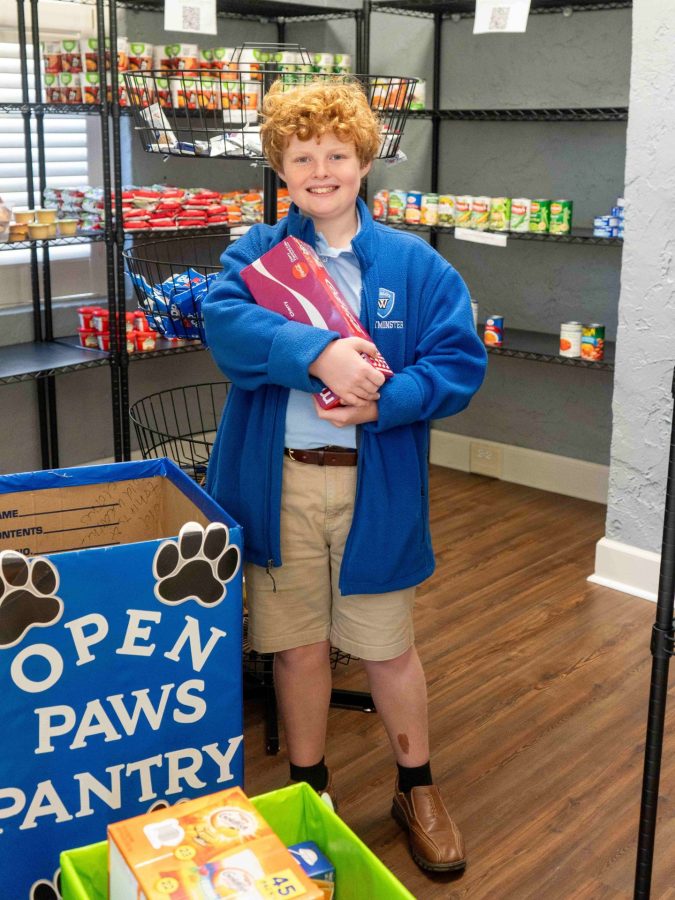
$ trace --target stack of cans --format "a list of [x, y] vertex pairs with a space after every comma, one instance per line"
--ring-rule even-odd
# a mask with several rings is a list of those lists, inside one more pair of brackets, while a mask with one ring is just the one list
[[614, 207], [612, 207], [611, 214], [594, 218], [593, 227], [593, 236], [607, 238], [624, 238], [624, 210], [625, 202], [624, 198], [618, 198]]

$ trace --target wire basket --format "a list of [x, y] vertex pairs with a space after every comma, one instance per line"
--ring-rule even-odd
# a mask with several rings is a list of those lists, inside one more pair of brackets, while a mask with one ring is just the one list
[[245, 46], [235, 50], [231, 60], [219, 64], [223, 68], [186, 70], [168, 69], [124, 73], [128, 104], [133, 111], [134, 125], [145, 151], [170, 156], [193, 156], [264, 161], [259, 131], [263, 95], [276, 80], [290, 87], [319, 80], [356, 82], [360, 85], [380, 120], [382, 139], [377, 158], [390, 158], [396, 155], [417, 82], [415, 78], [314, 71], [306, 51], [300, 51], [301, 62], [283, 63], [286, 45], [267, 45], [268, 51], [257, 51], [259, 59], [252, 59], [253, 51]]
[[145, 314], [149, 327], [167, 338], [206, 341], [201, 310], [202, 300], [221, 269], [220, 257], [226, 246], [222, 236], [208, 236], [176, 237], [136, 245], [124, 251], [123, 255], [140, 307]]
[[214, 382], [174, 388], [155, 393], [139, 400], [130, 407], [129, 413], [138, 441], [140, 451], [144, 459], [168, 457], [199, 484], [204, 485], [207, 467], [217, 428], [229, 391], [230, 382]]

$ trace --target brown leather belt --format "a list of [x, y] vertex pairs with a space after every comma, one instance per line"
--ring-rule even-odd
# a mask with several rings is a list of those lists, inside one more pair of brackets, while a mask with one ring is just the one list
[[298, 449], [284, 448], [285, 455], [291, 459], [298, 462], [322, 466], [357, 466], [357, 451], [353, 449], [334, 447], [326, 447], [317, 449]]

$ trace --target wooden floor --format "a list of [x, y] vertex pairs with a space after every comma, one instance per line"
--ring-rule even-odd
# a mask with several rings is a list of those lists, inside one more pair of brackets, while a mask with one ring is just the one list
[[[582, 900], [632, 897], [645, 725], [651, 665], [649, 646], [655, 604], [587, 583], [586, 578], [593, 570], [595, 542], [604, 534], [604, 506], [436, 467], [432, 468], [432, 525], [438, 565], [434, 577], [419, 590], [416, 612], [417, 642], [428, 679], [433, 773], [467, 842], [469, 864], [463, 876], [427, 876], [408, 857], [406, 839], [390, 815], [394, 766], [379, 716], [344, 710], [330, 710], [328, 761], [334, 772], [343, 818], [419, 900], [468, 897], [472, 900]], [[652, 898], [675, 898], [675, 715], [672, 698], [664, 752]], [[288, 775], [284, 747], [276, 758], [265, 754], [261, 704], [250, 702], [246, 714], [246, 790], [253, 795], [282, 786]], [[336, 687], [366, 688], [360, 663], [352, 662], [335, 673]]]

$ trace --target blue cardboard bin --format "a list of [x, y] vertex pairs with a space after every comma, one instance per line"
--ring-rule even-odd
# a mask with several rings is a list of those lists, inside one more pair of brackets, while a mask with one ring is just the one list
[[16, 900], [59, 895], [59, 851], [105, 839], [107, 824], [181, 799], [243, 783], [241, 527], [169, 459], [0, 476], [0, 679], [4, 726], [0, 734], [0, 827], [3, 856], [0, 896]]

